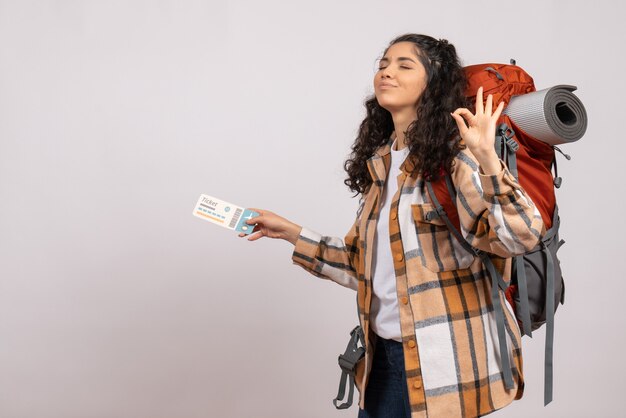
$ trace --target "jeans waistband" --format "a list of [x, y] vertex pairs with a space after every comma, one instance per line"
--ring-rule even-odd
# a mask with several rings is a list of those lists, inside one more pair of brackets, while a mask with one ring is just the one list
[[402, 346], [402, 343], [397, 341], [393, 339], [386, 339], [382, 337], [377, 335], [377, 342], [381, 342], [387, 346]]

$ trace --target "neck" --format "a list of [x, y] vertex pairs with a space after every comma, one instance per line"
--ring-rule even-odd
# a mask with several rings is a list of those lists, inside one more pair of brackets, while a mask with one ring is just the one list
[[394, 122], [394, 130], [396, 137], [396, 149], [400, 150], [406, 147], [406, 137], [405, 135], [408, 127], [416, 118], [415, 110], [411, 112], [408, 111], [404, 112], [397, 112], [392, 114], [393, 124]]

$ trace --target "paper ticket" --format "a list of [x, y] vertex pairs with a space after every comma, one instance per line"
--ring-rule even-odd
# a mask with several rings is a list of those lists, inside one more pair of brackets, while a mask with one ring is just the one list
[[193, 211], [193, 215], [200, 218], [229, 229], [241, 232], [247, 235], [253, 231], [255, 225], [249, 225], [245, 222], [251, 218], [259, 215], [258, 213], [249, 209], [243, 208], [210, 196], [202, 194], [198, 200], [196, 205]]

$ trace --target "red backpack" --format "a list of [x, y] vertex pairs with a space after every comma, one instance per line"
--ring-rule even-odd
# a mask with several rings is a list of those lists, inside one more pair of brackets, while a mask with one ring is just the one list
[[[470, 246], [461, 235], [458, 213], [456, 207], [456, 192], [448, 174], [433, 182], [425, 181], [437, 215], [444, 220], [455, 237], [466, 249], [480, 257], [489, 273], [492, 285], [492, 301], [496, 317], [500, 347], [500, 355], [503, 362], [505, 387], [512, 388], [512, 379], [505, 339], [504, 317], [499, 297], [499, 289], [503, 290], [507, 299], [513, 308], [523, 334], [532, 337], [532, 331], [546, 323], [546, 339], [544, 389], [544, 405], [552, 400], [552, 379], [554, 314], [559, 303], [564, 303], [564, 284], [556, 252], [564, 242], [558, 236], [559, 220], [555, 191], [561, 183], [556, 166], [555, 151], [559, 149], [530, 135], [518, 126], [506, 113], [509, 103], [513, 97], [531, 93], [536, 91], [532, 77], [511, 60], [511, 64], [481, 64], [464, 67], [468, 81], [466, 96], [475, 103], [477, 89], [482, 86], [485, 100], [491, 93], [494, 109], [501, 102], [505, 102], [505, 108], [498, 120], [495, 146], [498, 154], [538, 208], [547, 231], [536, 248], [514, 259], [510, 283], [505, 283], [495, 268], [490, 255]], [[583, 134], [586, 127], [586, 115], [580, 103], [584, 118]], [[574, 91], [574, 86], [559, 86]], [[553, 166], [555, 171], [554, 177], [552, 173]]]

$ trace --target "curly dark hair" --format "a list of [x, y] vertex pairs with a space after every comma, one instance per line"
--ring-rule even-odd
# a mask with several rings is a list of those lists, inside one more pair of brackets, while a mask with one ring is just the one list
[[[412, 157], [416, 160], [415, 169], [423, 176], [427, 176], [434, 181], [439, 177], [442, 169], [452, 173], [453, 167], [453, 159], [464, 146], [459, 143], [460, 138], [457, 126], [450, 113], [460, 107], [473, 108], [465, 96], [467, 82], [464, 71], [453, 45], [444, 40], [438, 40], [429, 36], [420, 34], [404, 34], [392, 40], [385, 49], [383, 56], [392, 45], [399, 42], [412, 42], [415, 46], [417, 56], [426, 70], [427, 79], [426, 86], [417, 102], [417, 118], [408, 126], [405, 136], [405, 141]], [[367, 115], [360, 125], [358, 136], [352, 146], [352, 152], [344, 164], [348, 177], [344, 182], [355, 195], [366, 193], [372, 182], [367, 166], [367, 161], [379, 147], [387, 143], [394, 128], [391, 113], [379, 105], [375, 93], [364, 100]]]

